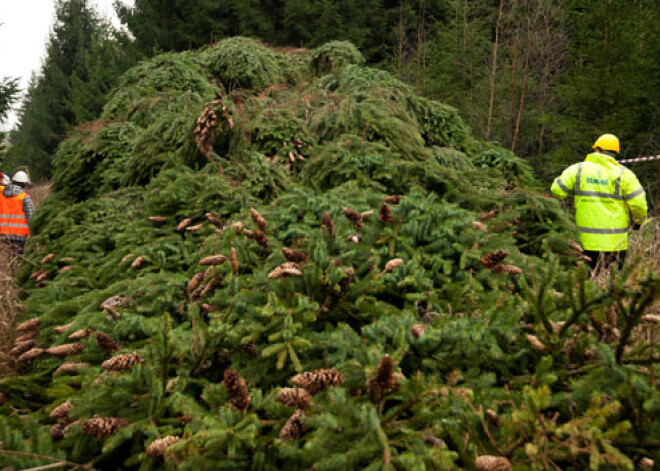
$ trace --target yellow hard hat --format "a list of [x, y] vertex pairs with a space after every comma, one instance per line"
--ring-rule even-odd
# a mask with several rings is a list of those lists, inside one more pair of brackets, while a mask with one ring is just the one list
[[612, 151], [618, 154], [620, 153], [620, 146], [619, 139], [615, 135], [611, 134], [602, 134], [596, 141], [592, 147], [594, 149], [599, 148], [602, 150]]

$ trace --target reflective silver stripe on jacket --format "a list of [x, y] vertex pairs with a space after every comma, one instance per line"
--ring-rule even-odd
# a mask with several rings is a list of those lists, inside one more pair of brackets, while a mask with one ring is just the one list
[[568, 194], [572, 194], [572, 193], [564, 184], [561, 180], [560, 178], [556, 178], [555, 182], [556, 182], [559, 187], [566, 193]]
[[592, 234], [622, 234], [628, 232], [628, 227], [623, 228], [611, 229], [588, 228], [579, 226], [576, 227], [580, 232]]
[[625, 196], [624, 200], [629, 200], [634, 198], [645, 193], [644, 189], [640, 187], [639, 189]]
[[25, 219], [25, 216], [23, 215], [10, 215], [0, 214], [0, 218], [11, 219]]
[[23, 227], [27, 228], [29, 227], [28, 224], [18, 224], [4, 223], [0, 223], [0, 227]]
[[578, 171], [576, 179], [576, 189], [574, 194], [577, 196], [588, 196], [602, 198], [607, 198], [617, 200], [624, 200], [624, 197], [620, 193], [620, 185], [623, 173], [623, 167], [620, 167], [619, 171], [619, 175], [615, 181], [615, 193], [608, 193], [593, 191], [580, 191], [580, 184], [583, 162], [578, 164]]

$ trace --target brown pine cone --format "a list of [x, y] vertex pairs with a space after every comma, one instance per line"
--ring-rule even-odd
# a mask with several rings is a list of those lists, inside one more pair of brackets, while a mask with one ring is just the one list
[[329, 213], [326, 210], [322, 216], [321, 223], [322, 221], [322, 230], [328, 234], [329, 236], [333, 236], [334, 235], [335, 225]]
[[224, 280], [225, 279], [221, 277], [219, 278], [213, 279], [203, 287], [203, 288], [199, 294], [199, 298], [203, 298], [207, 296], [217, 289], [217, 288], [221, 287]]
[[390, 355], [386, 354], [381, 359], [378, 365], [376, 377], [367, 382], [367, 389], [372, 390], [379, 388], [382, 390], [392, 390], [397, 388], [397, 379], [394, 374], [394, 363]]
[[75, 355], [79, 353], [83, 350], [84, 346], [78, 342], [73, 343], [64, 344], [53, 347], [46, 350], [46, 353], [59, 358], [64, 358], [70, 356]]
[[354, 281], [355, 277], [355, 272], [353, 268], [349, 267], [344, 271], [345, 275], [339, 283], [340, 292], [338, 296], [343, 297], [348, 291], [352, 282]]
[[75, 325], [75, 322], [71, 322], [69, 323], [64, 325], [58, 326], [54, 328], [54, 332], [61, 334], [65, 332], [71, 328]]
[[203, 224], [199, 224], [187, 227], [186, 226], [186, 231], [192, 232], [196, 232], [202, 229], [203, 228]]
[[390, 223], [393, 219], [393, 213], [390, 207], [387, 203], [384, 202], [381, 206], [379, 212], [379, 216], [382, 222], [386, 224]]
[[282, 247], [282, 252], [284, 256], [288, 261], [298, 263], [302, 263], [308, 261], [308, 256], [305, 254], [286, 247]]
[[115, 434], [119, 429], [129, 425], [127, 421], [123, 419], [114, 417], [96, 417], [83, 422], [82, 428], [85, 435], [93, 436], [97, 438], [103, 438]]
[[111, 337], [103, 332], [97, 330], [96, 335], [96, 339], [99, 346], [105, 350], [106, 354], [110, 354], [120, 349], [120, 344]]
[[68, 336], [68, 339], [71, 340], [77, 341], [88, 337], [93, 331], [93, 329], [87, 328], [85, 329], [81, 329], [74, 332]]
[[660, 315], [648, 314], [642, 316], [642, 321], [649, 323], [656, 324], [660, 324]]
[[63, 267], [58, 270], [58, 273], [65, 273], [71, 271], [75, 268], [73, 265], [68, 265]]
[[406, 262], [401, 258], [396, 258], [387, 262], [384, 269], [384, 272], [389, 272], [402, 265]]
[[193, 219], [191, 218], [184, 218], [177, 226], [177, 231], [181, 231], [185, 229], [192, 223]]
[[350, 208], [343, 208], [342, 210], [347, 219], [348, 219], [352, 222], [355, 229], [359, 231], [362, 229], [362, 215], [356, 211]]
[[50, 414], [50, 418], [54, 419], [58, 419], [68, 417], [69, 413], [71, 409], [72, 404], [68, 401], [61, 404], [54, 408]]
[[229, 400], [236, 409], [244, 411], [250, 404], [251, 400], [246, 383], [242, 377], [236, 372], [230, 369], [226, 369], [224, 373], [224, 382], [227, 388]]
[[146, 260], [143, 256], [139, 256], [132, 262], [131, 266], [132, 268], [137, 269], [141, 268], [146, 265]]
[[494, 217], [496, 215], [496, 211], [495, 209], [491, 210], [491, 211], [483, 213], [480, 214], [480, 219], [481, 221], [485, 221], [490, 219]]
[[74, 421], [65, 419], [52, 426], [50, 431], [50, 435], [53, 440], [56, 441], [63, 439], [66, 434], [67, 428], [69, 425], [73, 425], [75, 423], [79, 423], [79, 420]]
[[486, 416], [489, 421], [492, 425], [496, 427], [499, 426], [499, 416], [496, 411], [492, 410], [493, 409], [488, 409], [486, 412]]
[[389, 204], [398, 205], [400, 202], [405, 196], [403, 195], [392, 195], [385, 198], [384, 202]]
[[473, 227], [478, 230], [482, 232], [487, 233], [488, 231], [488, 229], [486, 225], [479, 221], [473, 221], [472, 224]]
[[168, 447], [179, 442], [180, 441], [180, 437], [168, 435], [162, 438], [154, 440], [147, 448], [146, 451], [147, 455], [153, 457], [163, 456], [165, 453]]
[[88, 363], [81, 363], [65, 362], [58, 367], [53, 373], [54, 377], [60, 374], [72, 375], [71, 376], [80, 374], [80, 372], [92, 366]]
[[0, 405], [4, 404], [8, 402], [9, 402], [9, 398], [5, 393], [1, 392], [0, 393]]
[[75, 258], [73, 257], [63, 257], [65, 258], [60, 258], [58, 261], [58, 263], [63, 264], [69, 264], [75, 261]]
[[539, 338], [531, 334], [527, 334], [526, 337], [527, 339], [535, 350], [541, 351], [545, 351], [547, 350], [547, 346], [541, 342]]
[[236, 250], [232, 247], [231, 246], [230, 253], [230, 263], [232, 270], [233, 274], [237, 274], [239, 270], [239, 264], [238, 262]]
[[122, 265], [126, 262], [135, 255], [132, 253], [128, 253], [130, 254], [126, 254], [120, 261], [120, 265]]
[[260, 230], [255, 228], [254, 231], [254, 238], [257, 243], [262, 247], [264, 248], [268, 248], [268, 239], [266, 235]]
[[484, 268], [488, 268], [490, 269], [494, 267], [504, 260], [508, 256], [507, 252], [501, 250], [498, 250], [488, 253], [481, 259], [481, 263]]
[[47, 271], [43, 269], [41, 269], [37, 271], [31, 273], [29, 277], [30, 280], [35, 280], [39, 277], [45, 273], [47, 273]]
[[313, 395], [321, 391], [323, 391], [333, 386], [340, 386], [342, 382], [342, 376], [336, 369], [320, 369], [306, 372], [296, 375], [291, 378], [291, 382], [295, 385], [303, 388]]
[[10, 352], [10, 354], [15, 356], [19, 356], [26, 352], [35, 346], [35, 340], [27, 340], [20, 342], [16, 342]]
[[312, 397], [306, 389], [300, 388], [283, 388], [278, 395], [277, 400], [283, 404], [294, 407], [297, 409], [306, 409], [312, 401]]
[[25, 333], [17, 337], [16, 336], [15, 342], [16, 344], [20, 342], [24, 342], [29, 340], [33, 340], [39, 335], [39, 331], [37, 330], [33, 330]]
[[152, 216], [148, 218], [149, 220], [150, 221], [155, 222], [162, 223], [167, 221], [167, 217], [165, 216]]
[[412, 335], [416, 338], [419, 338], [423, 336], [427, 327], [423, 324], [419, 324], [417, 323], [412, 325], [411, 331]]
[[105, 361], [101, 365], [102, 369], [109, 371], [117, 371], [126, 370], [130, 369], [137, 364], [144, 363], [144, 359], [138, 353], [134, 352], [135, 353], [124, 354], [120, 354], [113, 357]]
[[38, 328], [40, 324], [40, 319], [36, 318], [32, 318], [18, 325], [15, 330], [18, 332], [25, 332], [34, 330]]
[[55, 253], [51, 253], [43, 257], [40, 263], [42, 265], [46, 264], [50, 262], [55, 259], [56, 255]]
[[125, 307], [130, 305], [132, 301], [127, 298], [128, 297], [116, 295], [111, 297], [107, 299], [101, 304], [101, 308], [104, 309], [112, 308]]
[[201, 260], [200, 259], [199, 265], [208, 266], [215, 266], [223, 264], [227, 259], [225, 255], [219, 254], [214, 255], [205, 257]]
[[204, 277], [204, 272], [198, 272], [192, 276], [187, 285], [187, 293], [189, 297], [191, 296], [194, 291], [198, 288], [202, 281]]
[[500, 264], [492, 268], [493, 272], [502, 274], [519, 275], [524, 274], [523, 270], [519, 267], [512, 265]]
[[507, 458], [495, 456], [487, 455], [477, 457], [475, 462], [477, 471], [512, 471], [512, 466], [510, 462]]
[[282, 429], [280, 433], [280, 439], [287, 441], [297, 440], [303, 433], [304, 429], [300, 419], [305, 416], [304, 411], [300, 410], [296, 410], [293, 414], [288, 420]]
[[205, 214], [206, 219], [212, 224], [219, 229], [223, 229], [224, 225], [222, 221], [217, 217], [217, 213], [215, 212], [209, 212]]
[[32, 348], [19, 356], [18, 359], [19, 362], [28, 362], [42, 355], [45, 351], [44, 349], [40, 348]]
[[251, 216], [253, 220], [260, 228], [265, 230], [267, 226], [267, 221], [262, 217], [260, 213], [253, 208], [251, 208], [250, 211]]
[[275, 279], [287, 277], [291, 276], [295, 277], [299, 277], [303, 275], [298, 264], [294, 262], [287, 262], [277, 267], [268, 274], [268, 278]]

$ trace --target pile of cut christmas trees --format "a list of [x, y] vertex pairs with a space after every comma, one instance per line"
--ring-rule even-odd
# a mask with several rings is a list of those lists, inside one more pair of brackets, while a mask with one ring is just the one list
[[363, 66], [363, 56], [350, 44], [335, 41], [310, 51], [280, 52], [246, 38], [232, 38], [200, 51], [157, 56], [127, 72], [105, 106], [101, 119], [78, 129], [57, 151], [54, 191], [33, 218], [33, 234], [19, 280], [25, 289], [24, 313], [13, 352], [20, 375], [0, 380], [0, 463], [18, 468], [79, 464], [91, 469], [481, 469], [635, 469], [660, 460], [660, 393], [653, 336], [658, 317], [651, 311], [660, 292], [660, 279], [639, 269], [624, 270], [603, 287], [591, 283], [567, 220], [557, 202], [542, 196], [526, 163], [502, 148], [475, 140], [452, 108], [422, 97], [387, 72]]

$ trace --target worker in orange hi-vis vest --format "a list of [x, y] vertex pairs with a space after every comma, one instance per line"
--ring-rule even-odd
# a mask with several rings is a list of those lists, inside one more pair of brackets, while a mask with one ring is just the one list
[[16, 254], [22, 254], [26, 240], [29, 234], [29, 227], [28, 223], [34, 212], [34, 206], [31, 197], [25, 192], [25, 188], [29, 185], [29, 178], [25, 171], [18, 171], [13, 176], [10, 183], [6, 185], [0, 194], [0, 237], [11, 244]]

